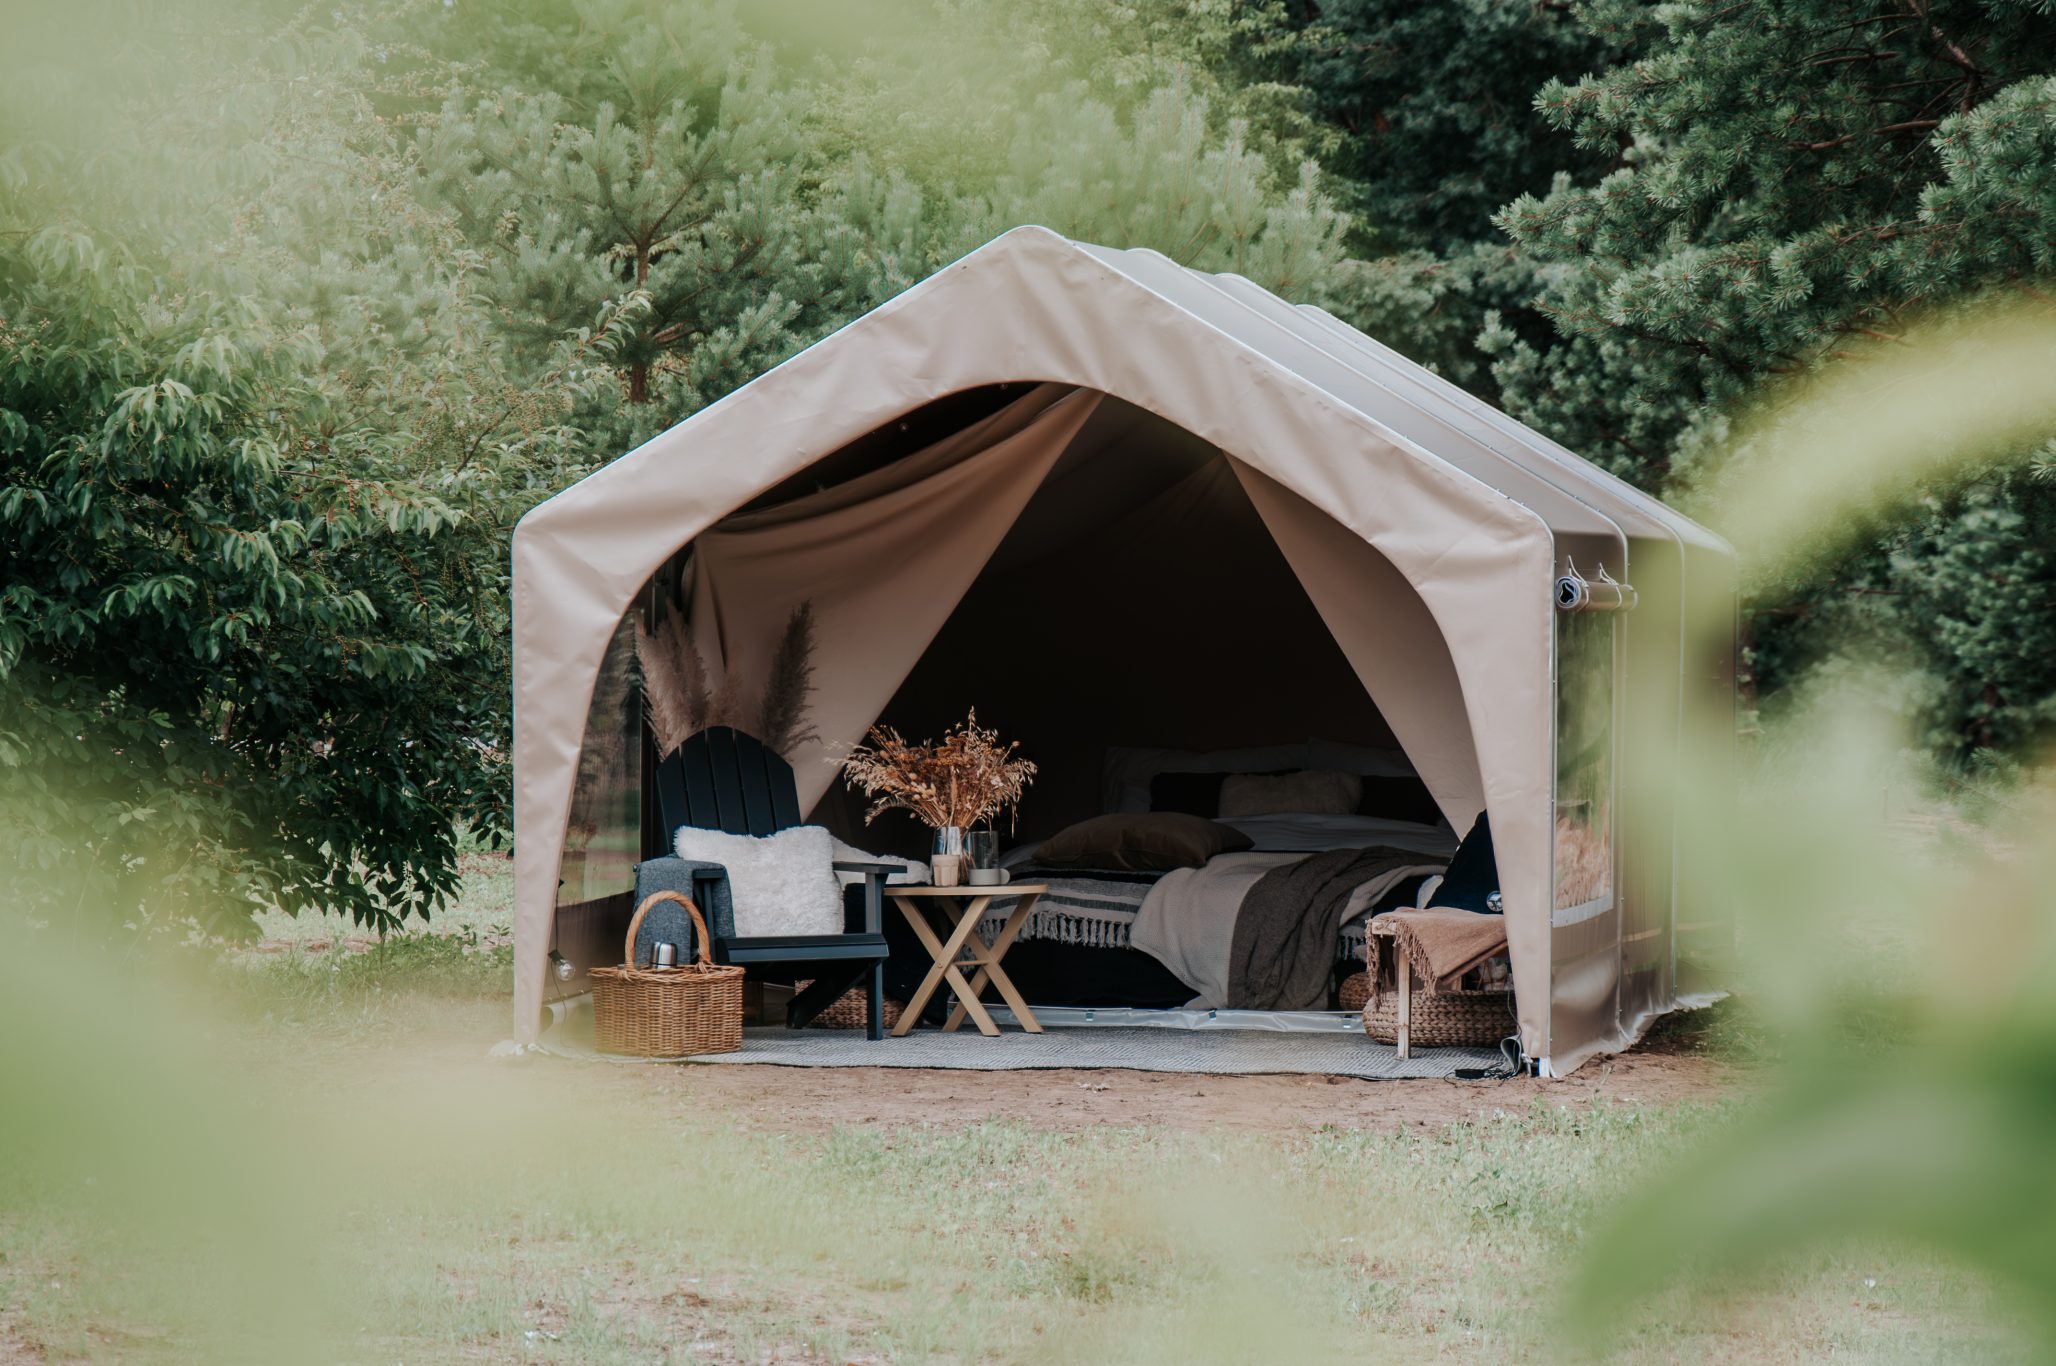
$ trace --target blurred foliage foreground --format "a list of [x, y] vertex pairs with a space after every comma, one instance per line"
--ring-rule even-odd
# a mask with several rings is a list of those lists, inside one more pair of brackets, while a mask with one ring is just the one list
[[[300, 1007], [220, 1008], [218, 982], [165, 982], [144, 958], [68, 932], [106, 906], [144, 922], [239, 924], [260, 901], [387, 922], [454, 890], [457, 824], [504, 821], [504, 538], [518, 510], [964, 245], [964, 233], [1065, 207], [1056, 226], [1087, 236], [1192, 238], [1196, 264], [1249, 269], [1292, 295], [1341, 254], [1339, 221], [1316, 190], [1208, 119], [1205, 93], [1146, 66], [1126, 78], [1157, 92], [1123, 110], [1056, 93], [986, 104], [957, 163], [868, 167], [905, 85], [874, 64], [804, 107], [817, 154], [803, 184], [771, 174], [793, 122], [758, 68], [650, 22], [647, 51], [701, 51], [696, 86], [580, 48], [555, 94], [534, 87], [560, 55], [552, 31], [485, 16], [455, 83], [350, 31], [296, 34], [248, 81], [239, 32], [171, 99], [148, 68], [113, 67], [140, 105], [76, 99], [107, 71], [8, 71], [0, 168], [1, 521], [0, 817], [22, 870], [0, 915], [0, 1151], [11, 1302], [21, 1265], [66, 1264], [120, 1314], [121, 1355], [278, 1360], [388, 1354], [385, 1323], [427, 1322], [434, 1353], [654, 1356], [709, 1316], [653, 1311], [653, 1336], [608, 1337], [602, 1306], [657, 1263], [679, 1305], [711, 1266], [836, 1287], [774, 1334], [842, 1352], [838, 1314], [880, 1305], [888, 1355], [942, 1354], [967, 1330], [991, 1354], [1201, 1359], [1326, 1358], [1385, 1330], [1407, 1345], [1457, 1330], [1501, 1357], [1541, 1351], [1553, 1267], [1584, 1258], [1570, 1313], [1587, 1334], [1617, 1327], [1662, 1286], [1731, 1287], [1728, 1272], [1805, 1269], [1803, 1243], [1906, 1239], [1991, 1278], [2056, 1355], [2055, 808], [2030, 782], [1938, 843], [1883, 819], [1880, 795], [1908, 788], [1906, 648], [1819, 672], [1769, 733], [1739, 817], [1682, 767], [1679, 796], [1740, 914], [1749, 1004], [1782, 1059], [1760, 1098], [1724, 1124], [1607, 1122], [1607, 1146], [1566, 1154], [1554, 1119], [1436, 1141], [1310, 1140], [1287, 1158], [1104, 1140], [1100, 1165], [1024, 1136], [835, 1140], [783, 1166], [784, 1142], [723, 1140], [688, 1126], [690, 1091], [629, 1095], [617, 1072], [476, 1068], [477, 1016], [455, 1063], [414, 1015], [365, 1007], [299, 1030]], [[2024, 462], [2053, 431], [2048, 304], [2031, 302], [1895, 327], [1812, 384], [1720, 413], [1703, 496], [1772, 594], [1883, 524], [1907, 498], [2031, 478]], [[689, 227], [631, 215], [618, 239], [577, 221], [586, 148], [614, 145], [621, 109], [716, 169]], [[2039, 677], [2048, 567], [2027, 549], [2016, 566], [1973, 563], [1942, 622]], [[405, 1039], [328, 1099], [322, 1083], [356, 1033]], [[1689, 1312], [1671, 1297], [1622, 1350], [1703, 1355], [1664, 1329]], [[1029, 130], [1065, 122], [1101, 174], [1085, 181]], [[1018, 1286], [1047, 1334], [988, 1304], [992, 1281]], [[937, 1208], [920, 1203], [948, 1162], [979, 1173]], [[2005, 128], [2047, 129], [2047, 105], [2013, 98]], [[1677, 1165], [1623, 1200], [1625, 1177], [1675, 1153]], [[1922, 1344], [1828, 1341], [1880, 1359]], [[968, 189], [951, 177], [981, 163], [1005, 172]], [[718, 316], [690, 312], [702, 288], [731, 301]], [[59, 1353], [96, 1352], [90, 1318]], [[1279, 1164], [1319, 1178], [1280, 1193]], [[685, 1355], [757, 1354], [713, 1339]], [[1521, 232], [1562, 226], [1529, 205]], [[1961, 1360], [1976, 1335], [1924, 1352]], [[570, 1252], [538, 1273], [533, 1248]]]
[[[2056, 786], [1995, 786], [1979, 809], [1951, 813], [1939, 832], [1888, 818], [1892, 795], [1918, 789], [1916, 755], [1898, 728], [1904, 672], [1884, 661], [1823, 680], [1768, 738], [1742, 811], [1694, 774], [1721, 771], [1708, 764], [1685, 764], [1677, 793], [1690, 835], [1725, 855], [1745, 959], [1739, 982], [1783, 1058], [1766, 1098], [1736, 1126], [1614, 1212], [1579, 1285], [1574, 1312], [1587, 1326], [1616, 1322], [1636, 1297], [1683, 1276], [1774, 1265], [1794, 1248], [1863, 1234], [1899, 1237], [1994, 1274], [2056, 1353], [2056, 1346], [2056, 1008]], [[2041, 301], [1988, 301], [1943, 315], [1761, 402], [1734, 434], [1727, 511], [1752, 573], [1777, 577], [1834, 551], [1913, 488], [1978, 477], [1992, 459], [2056, 430], [2056, 393], [2045, 382], [2056, 353], [2056, 309]]]
[[[504, 1027], [505, 957], [456, 938], [401, 938], [363, 955], [323, 952], [172, 970], [166, 957], [127, 962], [49, 935], [0, 955], [1, 1089], [19, 1102], [0, 1107], [0, 1360], [163, 1362], [843, 1362], [1082, 1361], [1221, 1363], [1364, 1361], [1403, 1356], [1492, 1363], [1558, 1360], [1563, 1271], [1634, 1180], [1683, 1146], [1732, 1132], [1748, 1115], [1732, 1106], [1528, 1108], [1488, 1083], [1473, 1092], [1487, 1117], [1448, 1129], [1199, 1134], [1107, 1127], [1068, 1133], [981, 1120], [984, 1078], [927, 1112], [893, 1101], [894, 1073], [834, 1075], [908, 1121], [828, 1129], [797, 1104], [724, 1113], [737, 1069], [480, 1062], [484, 1043]], [[1668, 1295], [1615, 1353], [1616, 1360], [2032, 1360], [1982, 1279], [1873, 1238], [1824, 1253], [1783, 1256], [1776, 1286], [1705, 1298]], [[1232, 1078], [1161, 1078], [1160, 1085], [1220, 1093]], [[1073, 1077], [1009, 1078], [1071, 1094]]]

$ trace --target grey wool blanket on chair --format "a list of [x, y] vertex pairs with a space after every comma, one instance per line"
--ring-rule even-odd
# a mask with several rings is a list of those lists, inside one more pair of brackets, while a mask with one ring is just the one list
[[1358, 906], [1380, 895], [1401, 878], [1426, 870], [1421, 853], [1386, 847], [1326, 851], [1270, 870], [1255, 882], [1242, 900], [1230, 947], [1228, 1004], [1236, 1008], [1269, 1010], [1316, 1009], [1326, 1004], [1339, 931], [1350, 913], [1353, 898]]

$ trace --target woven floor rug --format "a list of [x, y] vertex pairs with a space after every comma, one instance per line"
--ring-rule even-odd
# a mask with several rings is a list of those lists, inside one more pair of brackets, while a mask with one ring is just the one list
[[[929, 1028], [873, 1043], [856, 1030], [791, 1030], [774, 1026], [746, 1028], [742, 1051], [684, 1060], [715, 1065], [751, 1064], [827, 1068], [914, 1068], [960, 1070], [1115, 1069], [1204, 1074], [1324, 1074], [1370, 1079], [1449, 1078], [1459, 1068], [1491, 1068], [1503, 1062], [1495, 1051], [1463, 1048], [1416, 1049], [1411, 1060], [1399, 1061], [1395, 1049], [1357, 1035], [1234, 1029], [1194, 1030], [1124, 1027], [1058, 1028], [1033, 1036], [1009, 1029], [994, 1038], [968, 1030], [947, 1034]], [[592, 1046], [589, 1014], [581, 1021], [577, 1015], [542, 1035], [542, 1049], [559, 1056], [614, 1062], [642, 1062], [597, 1053]]]

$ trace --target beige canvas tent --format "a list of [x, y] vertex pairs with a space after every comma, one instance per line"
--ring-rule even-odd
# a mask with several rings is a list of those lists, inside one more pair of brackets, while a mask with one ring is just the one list
[[1402, 749], [1458, 832], [1488, 808], [1500, 863], [1522, 1050], [1554, 1074], [1629, 1042], [1718, 963], [1728, 934], [1722, 916], [1692, 902], [1692, 869], [1677, 866], [1662, 780], [1691, 726], [1732, 733], [1733, 561], [1716, 536], [1315, 308], [1293, 306], [1237, 276], [1200, 274], [1151, 251], [1104, 249], [1029, 227], [1002, 236], [530, 512], [515, 531], [516, 1033], [538, 1036], [554, 948], [577, 969], [618, 958], [634, 858], [653, 849], [626, 625], [665, 596], [688, 607], [691, 634], [717, 668], [760, 672], [786, 616], [800, 600], [815, 605], [818, 742], [795, 760], [802, 805], [833, 824], [840, 811], [832, 756], [883, 715], [910, 725], [995, 706], [1045, 766], [1037, 791], [1050, 820], [1089, 810], [1103, 778], [1094, 757], [1112, 745], [1227, 745], [1336, 729]]

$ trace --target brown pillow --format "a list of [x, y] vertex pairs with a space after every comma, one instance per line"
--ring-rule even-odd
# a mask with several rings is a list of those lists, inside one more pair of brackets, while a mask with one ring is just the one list
[[1240, 832], [1202, 817], [1176, 812], [1103, 814], [1072, 825], [1042, 843], [1033, 856], [1035, 863], [1055, 867], [1132, 870], [1167, 870], [1199, 866], [1217, 854], [1250, 849], [1254, 841]]
[[1361, 798], [1362, 781], [1357, 775], [1324, 771], [1302, 771], [1276, 775], [1236, 774], [1223, 779], [1218, 813], [1222, 819], [1285, 813], [1302, 813], [1344, 815], [1354, 813]]

